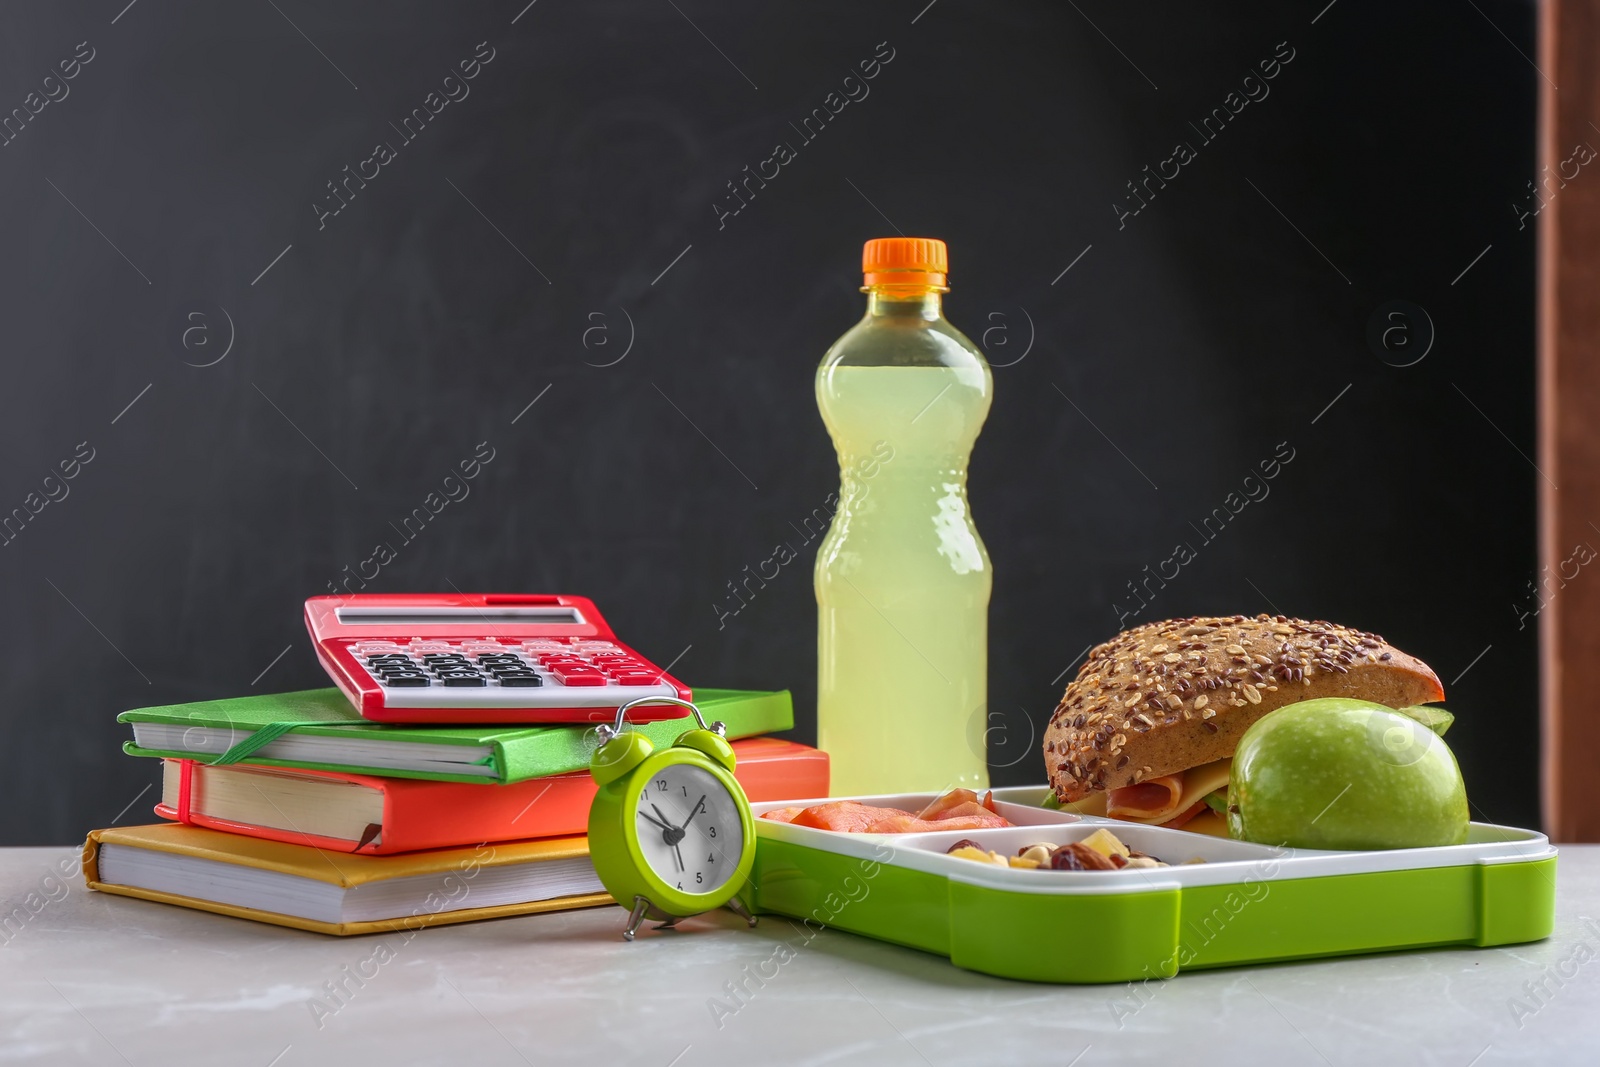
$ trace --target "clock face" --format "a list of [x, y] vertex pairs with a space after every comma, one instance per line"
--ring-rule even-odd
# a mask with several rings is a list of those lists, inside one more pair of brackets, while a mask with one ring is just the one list
[[638, 841], [645, 860], [659, 879], [684, 893], [707, 894], [726, 883], [734, 874], [742, 855], [743, 831], [738, 805], [722, 783], [702, 768], [687, 764], [669, 764], [647, 780], [638, 798], [635, 817]]

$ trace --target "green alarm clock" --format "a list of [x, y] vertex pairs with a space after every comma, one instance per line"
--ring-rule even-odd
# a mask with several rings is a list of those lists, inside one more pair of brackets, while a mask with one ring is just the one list
[[[623, 937], [631, 942], [646, 917], [670, 929], [681, 919], [726, 906], [754, 926], [756, 921], [736, 895], [746, 883], [753, 863], [755, 843], [754, 820], [744, 791], [732, 773], [737, 760], [720, 721], [707, 726], [697, 706], [672, 697], [647, 697], [619, 707], [615, 724], [597, 727], [600, 743], [591, 760], [590, 771], [599, 788], [589, 813], [588, 836], [591, 859], [602, 884], [618, 903], [633, 910]], [[699, 726], [682, 734], [671, 747], [658, 751], [644, 735], [622, 729], [629, 709], [658, 702], [688, 707]]]

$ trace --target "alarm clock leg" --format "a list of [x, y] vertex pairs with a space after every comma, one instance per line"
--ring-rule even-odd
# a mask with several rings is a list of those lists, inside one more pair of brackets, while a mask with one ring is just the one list
[[652, 906], [650, 901], [645, 897], [640, 895], [635, 897], [633, 907], [628, 925], [623, 933], [624, 940], [631, 942], [635, 939], [636, 933]]
[[754, 928], [757, 924], [757, 918], [750, 913], [737, 896], [732, 896], [727, 903], [727, 907], [737, 915], [745, 919], [749, 927]]

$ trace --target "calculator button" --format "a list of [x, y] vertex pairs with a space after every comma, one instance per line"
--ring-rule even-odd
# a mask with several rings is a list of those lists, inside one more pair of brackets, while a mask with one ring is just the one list
[[557, 676], [562, 684], [569, 687], [580, 687], [601, 686], [605, 685], [605, 679], [599, 675], [578, 674], [576, 675]]
[[538, 675], [528, 674], [524, 675], [505, 676], [499, 677], [499, 684], [503, 687], [538, 687], [543, 685], [543, 681]]
[[475, 675], [451, 675], [442, 677], [444, 686], [453, 687], [482, 687], [487, 684], [482, 677]]
[[429, 680], [422, 674], [408, 674], [402, 675], [396, 674], [386, 676], [381, 679], [381, 683], [387, 687], [425, 687], [429, 685]]
[[587, 677], [602, 678], [602, 673], [596, 669], [585, 664], [558, 664], [550, 667], [550, 672], [563, 680], [572, 677]]
[[639, 675], [621, 675], [614, 678], [615, 684], [623, 686], [649, 686], [657, 683], [657, 676], [646, 674]]

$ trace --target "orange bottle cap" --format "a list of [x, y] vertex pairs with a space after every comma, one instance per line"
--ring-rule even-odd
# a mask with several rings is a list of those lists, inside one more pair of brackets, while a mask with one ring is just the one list
[[948, 254], [945, 242], [940, 239], [896, 237], [874, 239], [866, 242], [863, 251], [864, 282], [867, 286], [882, 285], [912, 285], [922, 287], [945, 287], [948, 270]]

